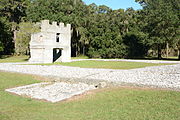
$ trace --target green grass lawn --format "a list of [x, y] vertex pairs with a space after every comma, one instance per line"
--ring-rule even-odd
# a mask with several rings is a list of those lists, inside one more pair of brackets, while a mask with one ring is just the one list
[[14, 62], [24, 62], [28, 60], [29, 56], [11, 56], [5, 55], [1, 57], [0, 58], [0, 63]]
[[114, 88], [102, 89], [90, 94], [75, 100], [69, 101], [65, 101], [57, 103], [52, 103], [35, 100], [28, 98], [22, 97], [5, 92], [4, 90], [11, 87], [29, 84], [40, 82], [39, 80], [35, 80], [32, 76], [13, 73], [0, 72], [0, 120], [180, 120], [180, 92], [171, 91], [153, 90], [148, 90], [129, 88]]
[[87, 60], [85, 61], [78, 61], [66, 63], [61, 63], [45, 64], [47, 65], [51, 65], [55, 64], [58, 65], [71, 66], [75, 67], [88, 68], [98, 68], [113, 69], [128, 69], [141, 68], [151, 66], [167, 65], [171, 65], [169, 64], [163, 64], [165, 63], [161, 64], [163, 63], [159, 64], [151, 63], [133, 62], [119, 61], [97, 61], [93, 60], [89, 61]]
[[[42, 65], [60, 65], [69, 66], [85, 68], [96, 68], [113, 69], [128, 69], [141, 68], [151, 66], [167, 65], [171, 65], [169, 64], [160, 63], [162, 64], [149, 63], [135, 62], [116, 61], [99, 61], [91, 60], [87, 60], [85, 61], [78, 61], [67, 63], [60, 63], [56, 62], [51, 64], [39, 64]], [[2, 56], [0, 59], [0, 63], [15, 62], [23, 62], [27, 61], [29, 57], [27, 56]], [[74, 59], [89, 59], [85, 56], [79, 56], [81, 57], [73, 58]]]

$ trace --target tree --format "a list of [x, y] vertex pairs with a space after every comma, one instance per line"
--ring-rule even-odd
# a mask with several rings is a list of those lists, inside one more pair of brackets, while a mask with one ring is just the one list
[[10, 24], [7, 20], [6, 22], [6, 18], [2, 17], [0, 17], [0, 55], [5, 54], [9, 54], [13, 52], [13, 51], [12, 36]]
[[[11, 26], [11, 31], [7, 31], [9, 32], [12, 32], [13, 33], [13, 37], [11, 41], [15, 43], [16, 39], [17, 24], [26, 16], [25, 10], [28, 4], [28, 1], [30, 0], [1, 0], [0, 3], [0, 13], [1, 11], [0, 17], [2, 17], [6, 18], [6, 22], [9, 22]], [[8, 49], [12, 47], [13, 46], [8, 46], [10, 47], [5, 49]], [[6, 34], [10, 34], [12, 33], [8, 33]]]
[[95, 7], [95, 11], [96, 11], [92, 17], [91, 26], [90, 25], [88, 29], [89, 33], [89, 38], [90, 40], [89, 49], [88, 53], [89, 57], [111, 58], [121, 58], [126, 56], [127, 50], [126, 52], [126, 47], [123, 42], [122, 38], [121, 29], [122, 29], [120, 25], [122, 25], [122, 19], [120, 19], [124, 11], [118, 10], [120, 11], [114, 11], [104, 6], [98, 6], [100, 7]]
[[22, 22], [18, 25], [19, 29], [17, 32], [16, 45], [15, 50], [16, 54], [21, 55], [19, 54], [24, 55], [29, 55], [29, 43], [31, 38], [31, 34], [32, 34], [40, 31], [39, 27], [40, 28], [39, 24], [34, 24], [30, 22]]
[[143, 57], [147, 55], [147, 52], [149, 47], [142, 42], [147, 36], [142, 30], [143, 24], [142, 20], [142, 16], [140, 15], [140, 11], [136, 10], [138, 11], [133, 10], [133, 8], [129, 8], [124, 12], [124, 16], [123, 25], [124, 23], [123, 32], [123, 42], [127, 47], [128, 54], [127, 55], [128, 58], [136, 58]]
[[179, 13], [177, 8], [179, 8], [179, 2], [178, 4], [177, 0], [168, 0], [170, 1], [162, 0], [137, 0], [143, 7], [142, 13], [144, 17], [144, 23], [145, 23], [143, 31], [144, 31], [149, 35], [149, 39], [145, 39], [144, 42], [146, 44], [150, 46], [155, 47], [155, 45], [158, 50], [158, 58], [161, 58], [161, 51], [166, 45], [167, 53], [167, 57], [168, 55], [168, 51], [169, 45], [171, 45], [175, 43], [175, 39], [177, 35], [177, 32], [179, 24]]

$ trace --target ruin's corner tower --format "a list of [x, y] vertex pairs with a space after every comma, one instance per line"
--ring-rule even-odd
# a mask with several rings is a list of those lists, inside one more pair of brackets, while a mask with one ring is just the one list
[[68, 23], [65, 27], [64, 23], [61, 23], [57, 24], [57, 22], [52, 22], [52, 24], [49, 23], [49, 20], [44, 20], [42, 21], [41, 22], [41, 32], [34, 34], [31, 35], [30, 48], [30, 52], [31, 56], [29, 62], [47, 63], [51, 63], [56, 61], [63, 62], [70, 62], [71, 60], [71, 25], [69, 24]]

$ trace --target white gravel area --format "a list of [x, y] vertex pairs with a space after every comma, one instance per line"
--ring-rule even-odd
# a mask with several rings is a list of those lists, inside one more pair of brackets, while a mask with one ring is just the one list
[[139, 85], [152, 86], [163, 88], [165, 88], [180, 89], [180, 64], [173, 65], [157, 66], [142, 68], [128, 70], [124, 70], [104, 69], [97, 69], [87, 68], [71, 67], [56, 65], [47, 66], [45, 65], [21, 65], [10, 63], [0, 63], [0, 70], [23, 73], [39, 75], [46, 76], [54, 76], [62, 78], [75, 79], [83, 79], [91, 81], [92, 79], [95, 80], [101, 80], [109, 82], [122, 83], [127, 83]]
[[93, 85], [90, 85], [82, 83], [73, 84], [62, 82], [57, 82], [53, 83], [40, 83], [19, 87], [7, 89], [5, 91], [13, 93], [20, 95], [28, 96], [35, 99], [46, 100], [54, 103], [57, 102], [70, 98], [70, 97], [84, 93], [86, 91], [96, 89]]

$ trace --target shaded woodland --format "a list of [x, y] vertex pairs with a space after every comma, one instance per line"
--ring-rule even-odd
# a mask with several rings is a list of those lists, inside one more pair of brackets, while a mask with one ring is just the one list
[[37, 32], [39, 28], [38, 23], [42, 20], [46, 19], [53, 21], [68, 23], [72, 24], [72, 56], [85, 55], [91, 58], [133, 58], [156, 57], [160, 59], [163, 57], [174, 56], [179, 56], [180, 60], [180, 0], [135, 0], [144, 8], [140, 10], [134, 10], [133, 8], [113, 10], [105, 5], [99, 6], [95, 4], [86, 5], [82, 0], [0, 0], [0, 55], [16, 54], [21, 55], [29, 55], [29, 43], [31, 34]]

